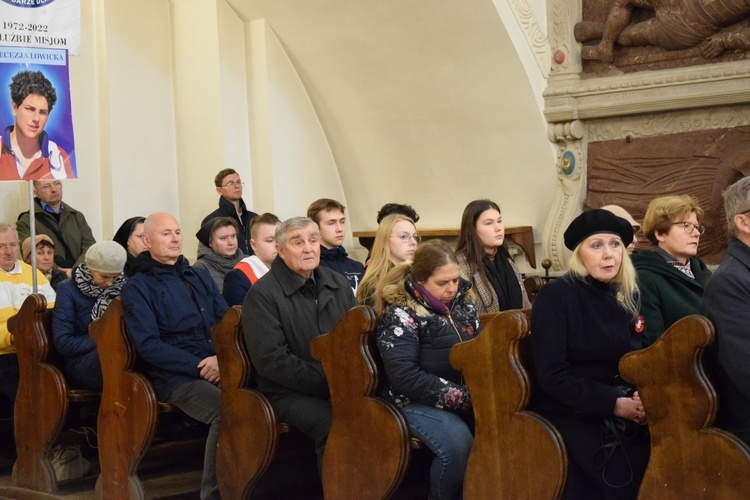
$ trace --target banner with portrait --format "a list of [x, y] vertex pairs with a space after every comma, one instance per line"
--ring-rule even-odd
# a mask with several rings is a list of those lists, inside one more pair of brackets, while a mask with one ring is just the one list
[[69, 179], [77, 176], [69, 78], [68, 55], [67, 50], [0, 46], [0, 126], [2, 130], [2, 149], [0, 153], [0, 181]]
[[80, 19], [80, 0], [0, 0], [0, 45], [67, 49], [70, 55], [80, 55], [81, 36]]

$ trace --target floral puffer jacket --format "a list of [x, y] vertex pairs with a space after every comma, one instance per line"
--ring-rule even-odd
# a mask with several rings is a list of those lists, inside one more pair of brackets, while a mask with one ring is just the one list
[[464, 279], [460, 280], [458, 293], [448, 314], [440, 314], [429, 306], [411, 279], [407, 277], [403, 282], [385, 287], [383, 296], [387, 305], [377, 328], [377, 345], [381, 354], [386, 374], [386, 379], [382, 396], [400, 408], [415, 402], [443, 409], [458, 411], [471, 411], [471, 400], [467, 387], [463, 385], [461, 374], [452, 367], [449, 360], [450, 348], [457, 343], [474, 338], [480, 331], [478, 315], [473, 302], [474, 295], [471, 291], [471, 284]]

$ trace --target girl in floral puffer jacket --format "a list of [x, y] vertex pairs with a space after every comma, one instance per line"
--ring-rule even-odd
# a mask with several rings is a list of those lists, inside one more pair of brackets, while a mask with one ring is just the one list
[[458, 263], [452, 250], [441, 240], [432, 240], [419, 247], [415, 253], [413, 263], [406, 262], [392, 270], [383, 281], [382, 288], [377, 291], [375, 309], [381, 317], [377, 331], [377, 344], [383, 360], [386, 380], [383, 396], [400, 408], [409, 426], [411, 434], [423, 441], [436, 455], [430, 473], [432, 496], [436, 499], [457, 498], [461, 493], [464, 472], [474, 438], [465, 417], [470, 417], [472, 409], [470, 396], [459, 372], [452, 367], [449, 361], [450, 348], [455, 344], [475, 337], [480, 328], [470, 283], [459, 277]]

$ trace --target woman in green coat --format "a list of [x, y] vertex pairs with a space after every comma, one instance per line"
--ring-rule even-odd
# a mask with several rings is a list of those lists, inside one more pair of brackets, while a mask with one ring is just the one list
[[658, 197], [649, 204], [643, 223], [643, 232], [654, 245], [651, 251], [636, 252], [632, 259], [637, 272], [644, 318], [651, 343], [655, 341], [676, 321], [686, 316], [699, 313], [704, 286], [711, 274], [704, 262], [696, 256], [701, 235], [706, 231], [702, 223], [703, 212], [696, 199], [688, 195]]

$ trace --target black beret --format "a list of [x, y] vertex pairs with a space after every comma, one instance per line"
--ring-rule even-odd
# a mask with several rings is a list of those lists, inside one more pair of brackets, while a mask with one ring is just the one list
[[603, 233], [609, 233], [619, 235], [625, 247], [633, 241], [633, 229], [630, 223], [626, 220], [615, 215], [607, 210], [597, 209], [593, 209], [582, 213], [571, 222], [564, 234], [564, 239], [565, 245], [569, 250], [574, 250], [576, 246], [589, 236], [594, 234]]

